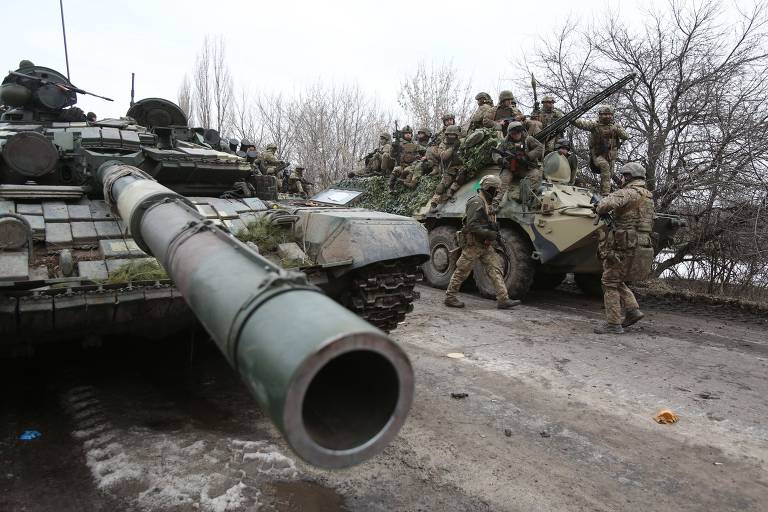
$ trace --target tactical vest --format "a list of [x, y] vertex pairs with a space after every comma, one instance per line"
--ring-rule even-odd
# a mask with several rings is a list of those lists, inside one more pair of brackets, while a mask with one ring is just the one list
[[616, 146], [617, 133], [616, 132], [616, 124], [598, 124], [591, 130], [589, 145], [595, 156], [601, 156], [613, 159]]
[[614, 211], [614, 230], [634, 230], [644, 233], [648, 233], [652, 232], [654, 208], [652, 192], [646, 189], [644, 180], [634, 180], [627, 186], [637, 192], [639, 197], [625, 206]]
[[499, 121], [506, 118], [514, 118], [520, 115], [521, 111], [515, 107], [505, 107], [500, 105], [495, 107], [494, 118], [493, 116], [494, 121]]
[[470, 118], [469, 130], [473, 130], [478, 129], [483, 127], [483, 119], [488, 111], [493, 108], [490, 104], [485, 103], [480, 105], [474, 114]]
[[556, 109], [552, 109], [554, 111], [548, 112], [541, 110], [539, 116], [540, 121], [543, 127], [546, 127], [553, 122], [564, 115]]
[[[460, 155], [459, 148], [459, 144], [452, 146], [445, 144], [440, 147], [440, 159], [444, 171], [450, 174], [455, 174], [463, 165], [463, 161]], [[453, 150], [450, 158], [446, 158], [447, 151], [452, 148]]]

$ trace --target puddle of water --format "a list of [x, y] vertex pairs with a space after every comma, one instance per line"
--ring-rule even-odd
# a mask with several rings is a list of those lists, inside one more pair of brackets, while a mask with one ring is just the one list
[[343, 499], [336, 491], [309, 481], [284, 481], [273, 483], [276, 510], [280, 512], [347, 512], [343, 505]]

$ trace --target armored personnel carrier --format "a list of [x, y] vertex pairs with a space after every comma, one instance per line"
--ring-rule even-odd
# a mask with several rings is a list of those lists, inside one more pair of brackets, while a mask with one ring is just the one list
[[[10, 73], [0, 87], [0, 316], [0, 348], [4, 352], [30, 351], [36, 345], [70, 339], [93, 340], [117, 333], [161, 337], [200, 322], [296, 452], [307, 461], [329, 468], [355, 464], [381, 450], [396, 434], [405, 419], [413, 394], [413, 375], [407, 356], [379, 329], [392, 330], [411, 308], [418, 267], [428, 256], [427, 231], [411, 218], [368, 211], [276, 202], [274, 177], [255, 176], [246, 159], [210, 148], [217, 134], [187, 127], [186, 115], [173, 103], [153, 97], [133, 104], [124, 118], [90, 121], [76, 105], [77, 94], [88, 94], [57, 71], [23, 61], [18, 70]], [[259, 247], [236, 238], [255, 222], [281, 225], [303, 249], [305, 273], [286, 269], [259, 254]]]
[[[567, 158], [555, 152], [547, 155], [543, 162], [543, 180], [536, 191], [525, 178], [513, 186], [516, 198], [503, 200], [497, 215], [503, 242], [497, 249], [504, 263], [504, 278], [511, 298], [522, 298], [533, 285], [540, 288], [553, 288], [563, 281], [567, 273], [573, 273], [577, 285], [588, 294], [601, 294], [601, 263], [597, 257], [598, 232], [603, 228], [591, 207], [594, 192], [571, 184], [571, 169]], [[455, 267], [451, 254], [457, 246], [456, 233], [461, 228], [467, 200], [475, 194], [480, 178], [488, 174], [500, 174], [501, 168], [491, 163], [489, 152], [487, 163], [445, 203], [431, 211], [427, 203], [412, 214], [429, 230], [430, 258], [423, 266], [425, 280], [434, 287], [446, 288]], [[633, 80], [635, 75], [629, 75], [600, 92], [535, 135], [542, 143], [562, 131], [566, 126]], [[657, 214], [654, 229], [657, 252], [664, 248], [683, 221], [673, 216]], [[487, 297], [495, 297], [495, 289], [479, 263], [472, 274], [479, 293]], [[396, 207], [409, 202], [410, 196], [423, 199], [430, 196], [429, 190], [404, 191], [390, 203]], [[365, 190], [362, 182], [344, 181], [342, 188]], [[480, 146], [491, 147], [496, 145], [479, 142]]]

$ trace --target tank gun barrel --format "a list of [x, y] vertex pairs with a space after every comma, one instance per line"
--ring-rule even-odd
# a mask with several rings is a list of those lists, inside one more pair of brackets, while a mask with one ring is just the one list
[[591, 97], [571, 111], [554, 121], [533, 136], [542, 143], [552, 138], [555, 134], [562, 132], [569, 124], [583, 115], [595, 106], [601, 103], [607, 98], [620, 90], [635, 79], [636, 74], [632, 73], [619, 80]]
[[294, 451], [307, 462], [332, 469], [359, 463], [379, 452], [394, 438], [405, 419], [413, 398], [413, 372], [406, 354], [384, 334], [307, 283], [305, 274], [287, 271], [255, 253], [236, 238], [205, 219], [186, 198], [166, 188], [135, 167], [112, 161], [102, 164], [95, 173], [108, 202], [117, 210], [138, 244], [162, 264], [188, 304], [255, 399], [269, 415]]

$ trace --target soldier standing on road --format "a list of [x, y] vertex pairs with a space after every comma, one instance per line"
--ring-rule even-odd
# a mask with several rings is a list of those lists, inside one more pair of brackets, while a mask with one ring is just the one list
[[486, 175], [480, 181], [480, 191], [467, 202], [463, 228], [460, 233], [460, 244], [461, 254], [456, 264], [455, 270], [451, 277], [446, 293], [444, 304], [450, 307], [462, 308], [465, 304], [456, 297], [460, 287], [472, 271], [476, 261], [480, 261], [495, 287], [498, 309], [508, 309], [518, 305], [521, 301], [509, 299], [502, 272], [502, 263], [493, 245], [500, 237], [495, 215], [489, 210], [489, 202], [496, 194], [497, 190], [501, 183], [499, 178], [494, 175]]
[[572, 124], [581, 129], [590, 132], [589, 142], [590, 150], [590, 167], [601, 175], [601, 195], [608, 195], [611, 191], [611, 178], [619, 147], [622, 141], [626, 140], [630, 137], [622, 127], [614, 123], [614, 108], [609, 106], [603, 106], [598, 110], [599, 118], [597, 122], [578, 119], [574, 120]]
[[[541, 179], [541, 172], [539, 168], [539, 162], [543, 156], [544, 148], [543, 144], [533, 137], [527, 134], [521, 122], [513, 121], [508, 126], [506, 138], [498, 142], [496, 149], [500, 152], [508, 154], [510, 156], [503, 156], [495, 151], [492, 157], [495, 163], [501, 167], [501, 182], [496, 195], [493, 199], [492, 208], [494, 212], [498, 211], [500, 204], [513, 181], [519, 182], [522, 178], [528, 177], [532, 189], [536, 189]], [[514, 199], [520, 200], [519, 191]]]
[[[604, 303], [607, 323], [593, 330], [599, 334], [620, 334], [624, 332], [622, 327], [628, 327], [644, 317], [632, 292], [624, 282], [644, 279], [649, 272], [653, 259], [653, 251], [651, 239], [654, 211], [653, 195], [646, 187], [646, 170], [641, 164], [633, 162], [624, 165], [620, 170], [624, 187], [603, 198], [594, 208], [599, 215], [613, 214], [613, 219], [608, 231], [602, 231], [598, 251], [599, 256], [603, 263], [602, 281], [604, 296]], [[622, 307], [625, 313], [622, 317]]]
[[493, 102], [491, 96], [486, 92], [480, 92], [475, 97], [478, 106], [476, 110], [470, 118], [468, 132], [472, 132], [472, 131], [483, 127], [483, 120], [488, 110], [493, 109]]

